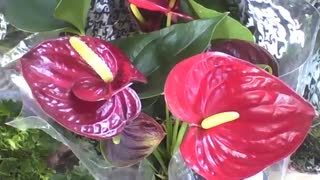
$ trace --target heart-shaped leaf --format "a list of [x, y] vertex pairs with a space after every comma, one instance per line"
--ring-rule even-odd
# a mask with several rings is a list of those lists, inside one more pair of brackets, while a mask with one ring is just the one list
[[125, 128], [123, 132], [119, 135], [120, 139], [120, 143], [116, 144], [110, 139], [105, 140], [101, 141], [101, 151], [106, 159], [107, 161], [111, 162], [112, 165], [121, 167], [125, 166], [129, 166], [135, 164], [152, 153], [155, 148], [160, 144], [165, 135], [164, 131], [159, 123], [158, 123], [153, 119], [149, 116], [143, 113], [141, 113], [138, 118], [133, 121], [127, 126]]
[[17, 28], [24, 31], [33, 32], [40, 32], [66, 28], [67, 27], [72, 27], [67, 23], [57, 19], [53, 17], [54, 10], [57, 4], [57, 0], [5, 0], [4, 5], [5, 5], [4, 12], [5, 16], [10, 23]]
[[152, 33], [139, 35], [114, 41], [115, 44], [121, 49], [133, 60], [133, 64], [143, 73], [148, 77], [148, 84], [144, 85], [140, 85], [135, 88], [138, 90], [141, 99], [148, 98], [160, 95], [163, 91], [164, 82], [171, 68], [178, 62], [186, 58], [201, 52], [205, 50], [212, 39], [212, 35], [218, 25], [227, 16], [222, 14], [213, 18], [204, 20], [197, 20], [184, 24], [178, 24]]
[[[144, 81], [144, 76], [134, 68], [130, 61], [120, 50], [109, 43], [97, 38], [83, 36], [78, 38], [74, 37], [63, 37], [49, 40], [44, 42], [32, 49], [20, 59], [20, 67], [22, 74], [32, 91], [33, 96], [37, 102], [46, 113], [61, 125], [77, 134], [92, 138], [99, 139], [114, 136], [121, 133], [127, 122], [133, 120], [139, 115], [141, 108], [140, 100], [138, 96], [129, 86], [133, 80]], [[105, 82], [94, 68], [95, 66], [89, 63], [87, 57], [94, 57], [92, 61], [97, 60], [98, 64], [103, 67], [102, 72], [110, 71], [113, 80], [109, 82]], [[81, 52], [78, 46], [82, 47]], [[85, 52], [88, 54], [80, 54]]]
[[[301, 145], [309, 130], [316, 113], [313, 107], [278, 78], [250, 63], [226, 54], [218, 52], [210, 52], [196, 55], [181, 62], [174, 67], [168, 76], [165, 87], [165, 97], [168, 107], [174, 116], [189, 123], [190, 127], [180, 147], [181, 154], [188, 166], [207, 179], [213, 180], [228, 179], [242, 179], [252, 176], [267, 167], [291, 154]], [[228, 121], [231, 116], [236, 119]], [[208, 121], [213, 124], [208, 125]], [[235, 112], [237, 117], [233, 116]], [[227, 120], [222, 122], [218, 120]]]
[[57, 18], [65, 21], [70, 23], [76, 27], [80, 32], [83, 36], [85, 33], [85, 29], [87, 18], [88, 12], [90, 8], [90, 6], [91, 0], [60, 0], [55, 10], [54, 15]]
[[[214, 34], [213, 35], [213, 39], [239, 39], [254, 42], [254, 37], [250, 31], [244, 26], [239, 22], [231, 17], [227, 16], [221, 23], [217, 28]], [[211, 9], [207, 9], [207, 8], [199, 4], [193, 0], [189, 0], [189, 2], [191, 6], [197, 15], [202, 19], [208, 18], [212, 18], [217, 16], [221, 16], [222, 13], [216, 11]]]

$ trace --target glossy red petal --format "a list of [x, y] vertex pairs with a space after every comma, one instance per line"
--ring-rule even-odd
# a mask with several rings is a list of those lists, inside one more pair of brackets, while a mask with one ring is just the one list
[[150, 155], [154, 150], [160, 143], [164, 137], [165, 133], [161, 125], [155, 120], [146, 114], [141, 113], [138, 118], [131, 123], [125, 127], [124, 131], [119, 135], [120, 139], [120, 144], [114, 144], [112, 139], [108, 139], [101, 141], [101, 149], [104, 156], [112, 165], [120, 167], [133, 165], [137, 163], [141, 160]]
[[[22, 72], [25, 77], [28, 84], [35, 83], [39, 81], [45, 81], [50, 82], [62, 88], [70, 88], [81, 79], [92, 79], [96, 82], [102, 79], [99, 76], [72, 47], [69, 42], [70, 37], [64, 37], [47, 41], [34, 48], [21, 58], [21, 66]], [[107, 87], [99, 87], [104, 89], [103, 96], [98, 96], [96, 94], [92, 94], [92, 97], [87, 97], [93, 101], [100, 100], [99, 98], [104, 97], [109, 98], [117, 92], [127, 86], [133, 81], [147, 82], [144, 75], [137, 70], [130, 62], [128, 58], [118, 49], [109, 43], [99, 39], [90, 37], [78, 37], [90, 48], [107, 64], [114, 77], [113, 81], [102, 85]], [[31, 73], [39, 77], [39, 79], [32, 78], [28, 79], [26, 75]], [[78, 97], [85, 100], [88, 98]], [[98, 99], [94, 99], [97, 96]]]
[[133, 4], [138, 7], [141, 8], [146, 9], [152, 11], [158, 11], [162, 12], [166, 14], [169, 12], [170, 12], [169, 5], [169, 1], [167, 0], [129, 0], [129, 3]]
[[[178, 109], [185, 109], [187, 115], [191, 104], [193, 112], [198, 113], [202, 120], [210, 116], [221, 112], [232, 111], [238, 112], [240, 116], [237, 120], [217, 126], [207, 130], [202, 129], [198, 120], [191, 121], [198, 124], [190, 129], [181, 146], [181, 152], [188, 166], [192, 168], [198, 173], [208, 179], [216, 180], [225, 179], [241, 179], [252, 176], [270, 165], [294, 152], [303, 141], [311, 125], [312, 121], [316, 114], [314, 108], [285, 84], [280, 80], [261, 69], [249, 63], [225, 54], [214, 52], [197, 55], [186, 60], [177, 65], [169, 75], [168, 79], [179, 79], [187, 83], [173, 84], [171, 80], [166, 84], [166, 88], [173, 90], [178, 87], [179, 93], [174, 94], [179, 97], [172, 97], [168, 91], [169, 97], [165, 94], [170, 109], [175, 116]], [[188, 99], [191, 103], [186, 102], [173, 104], [178, 99]], [[182, 69], [189, 68], [188, 73], [182, 73]], [[189, 84], [193, 83], [194, 87]]]
[[81, 36], [83, 37], [78, 37], [84, 42], [85, 42], [88, 47], [89, 47], [104, 60], [110, 69], [113, 74], [115, 74], [114, 81], [110, 84], [112, 84], [113, 88], [118, 87], [126, 86], [130, 81], [137, 81], [141, 82], [146, 83], [146, 79], [142, 73], [140, 72], [132, 65], [130, 60], [121, 50], [114, 46], [110, 43], [100, 39], [86, 36]]
[[77, 134], [91, 138], [98, 139], [102, 139], [115, 136], [122, 132], [123, 129], [128, 122], [135, 119], [139, 115], [141, 108], [140, 100], [134, 90], [128, 88], [121, 91], [108, 100], [93, 102], [83, 101], [79, 99], [67, 90], [66, 89], [62, 89], [52, 84], [47, 84], [42, 82], [38, 83], [39, 87], [32, 86], [34, 96], [40, 106], [47, 114], [64, 127]]
[[138, 7], [144, 9], [152, 11], [156, 11], [161, 12], [165, 14], [171, 13], [175, 16], [176, 16], [189, 20], [193, 20], [193, 18], [187, 15], [172, 11], [173, 10], [178, 10], [178, 9], [176, 5], [177, 4], [179, 3], [177, 1], [173, 8], [170, 8], [169, 5], [169, 0], [129, 0], [129, 3], [133, 4]]
[[[202, 120], [201, 114], [197, 113], [193, 107], [196, 100], [196, 94], [193, 94], [198, 92], [198, 87], [194, 85], [188, 83], [193, 83], [196, 81], [192, 81], [189, 74], [192, 74], [192, 71], [190, 70], [199, 60], [195, 58], [191, 59], [189, 59], [181, 62], [176, 65], [170, 72], [167, 78], [165, 83], [164, 92], [166, 103], [173, 115], [183, 121], [190, 123], [196, 123]], [[189, 95], [191, 91], [194, 96]]]
[[140, 101], [136, 93], [132, 90], [127, 88], [133, 80], [145, 82], [145, 77], [132, 65], [127, 57], [121, 51], [110, 44], [97, 38], [87, 37], [78, 37], [102, 59], [107, 65], [114, 77], [112, 82], [105, 83], [100, 77], [74, 49], [69, 42], [70, 37], [64, 37], [47, 41], [34, 48], [21, 58], [21, 68], [22, 74], [30, 87], [36, 100], [44, 111], [56, 121], [68, 129], [78, 134], [97, 139], [101, 138], [110, 137], [120, 133], [127, 122], [137, 117], [141, 108]]
[[[93, 101], [91, 102], [105, 100], [109, 99], [113, 95], [126, 88], [131, 84], [129, 84], [126, 86], [115, 88], [117, 89], [112, 89], [112, 86], [110, 86], [106, 85], [104, 81], [100, 79], [88, 77], [86, 77], [78, 80], [74, 82], [74, 84], [71, 89], [73, 94], [80, 99], [86, 101]], [[111, 95], [110, 91], [111, 92], [113, 93]]]

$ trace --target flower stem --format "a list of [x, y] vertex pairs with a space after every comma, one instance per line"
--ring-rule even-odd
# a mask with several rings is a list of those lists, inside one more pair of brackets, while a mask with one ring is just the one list
[[167, 27], [171, 26], [172, 16], [172, 14], [170, 13], [167, 14], [166, 25]]
[[172, 153], [174, 154], [178, 149], [179, 148], [182, 141], [187, 130], [188, 126], [189, 125], [185, 122], [183, 122], [179, 130], [176, 142]]
[[176, 2], [176, 0], [169, 0], [169, 8], [171, 9], [175, 6]]
[[[167, 27], [171, 26], [172, 17], [172, 13], [169, 12], [167, 15], [166, 25]], [[175, 6], [176, 2], [176, 0], [169, 0], [169, 8], [170, 10]]]
[[171, 148], [171, 155], [173, 155], [174, 148], [177, 141], [177, 137], [180, 123], [181, 122], [177, 119], [175, 119], [175, 121], [173, 129], [172, 141]]
[[171, 120], [170, 115], [168, 107], [166, 106], [165, 110], [166, 120], [166, 146], [168, 154], [170, 154], [170, 146], [172, 143], [172, 118]]
[[155, 149], [153, 152], [154, 157], [156, 158], [164, 172], [165, 172], [166, 175], [168, 171], [168, 170], [166, 165], [159, 151], [157, 150], [159, 149]]
[[145, 159], [146, 163], [148, 164], [155, 173], [159, 173], [159, 172], [155, 167], [151, 161], [150, 163], [150, 160], [146, 158]]

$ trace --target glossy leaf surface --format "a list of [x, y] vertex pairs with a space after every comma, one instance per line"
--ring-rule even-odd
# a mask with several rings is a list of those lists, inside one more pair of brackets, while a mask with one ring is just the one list
[[[280, 80], [261, 69], [249, 63], [228, 55], [216, 52], [210, 52], [197, 55], [189, 58], [176, 65], [170, 73], [165, 84], [165, 99], [172, 114], [181, 120], [190, 123], [190, 128], [180, 147], [182, 155], [188, 166], [207, 179], [217, 180], [224, 179], [242, 179], [252, 176], [270, 165], [294, 152], [303, 141], [308, 132], [315, 114], [313, 107]], [[215, 114], [230, 111], [239, 112], [240, 117], [233, 121], [216, 126], [206, 130], [200, 127], [202, 120]]]
[[171, 68], [180, 61], [191, 56], [204, 51], [210, 43], [212, 35], [216, 28], [225, 16], [225, 15], [206, 20], [197, 20], [184, 24], [179, 24], [154, 32], [135, 36], [114, 41], [115, 44], [122, 50], [133, 60], [133, 64], [143, 73], [148, 77], [148, 84], [136, 86], [137, 92], [139, 92], [139, 96], [143, 99], [160, 95], [163, 91], [164, 83], [167, 76]]
[[[213, 36], [214, 39], [238, 39], [245, 40], [251, 42], [255, 42], [254, 37], [250, 31], [249, 30], [249, 29], [244, 26], [239, 22], [231, 17], [227, 16], [224, 20], [217, 28]], [[222, 13], [216, 11], [205, 7], [193, 0], [188, 0], [191, 6], [199, 18], [203, 19], [208, 18], [212, 18], [218, 16], [220, 16]]]
[[156, 147], [160, 144], [165, 135], [165, 133], [161, 125], [148, 115], [141, 113], [138, 118], [131, 122], [123, 131], [119, 136], [120, 138], [120, 144], [114, 144], [111, 139], [101, 141], [101, 149], [104, 156], [112, 165], [120, 167], [133, 165], [137, 163], [144, 158], [151, 154]]
[[58, 19], [64, 20], [64, 21], [68, 22], [76, 27], [83, 36], [85, 33], [85, 28], [90, 7], [91, 0], [60, 0], [54, 12], [54, 16]]
[[115, 78], [110, 82], [104, 82], [96, 72], [95, 72], [69, 43], [69, 37], [65, 37], [47, 41], [34, 48], [21, 58], [21, 70], [23, 75], [31, 89], [35, 98], [43, 110], [60, 124], [66, 128], [78, 134], [89, 137], [96, 138], [102, 138], [114, 136], [120, 133], [127, 121], [135, 119], [138, 115], [141, 109], [140, 101], [136, 93], [128, 87], [133, 80], [145, 82], [144, 76], [134, 68], [127, 57], [119, 50], [108, 43], [99, 39], [88, 37], [79, 38], [102, 59], [101, 63], [106, 63]]
[[234, 39], [232, 39], [227, 40], [222, 40], [213, 42], [209, 50], [210, 51], [216, 51], [225, 53], [240, 59], [245, 60], [252, 63], [253, 64], [263, 64], [268, 65], [272, 68], [273, 74], [273, 75], [278, 76], [278, 63], [274, 57], [266, 50], [260, 46], [256, 44], [241, 40]]
[[57, 0], [45, 0], [47, 1], [39, 0], [27, 0], [29, 1], [21, 0], [4, 0], [4, 13], [8, 21], [15, 27], [24, 31], [31, 32], [41, 32], [55, 30], [65, 28], [71, 26], [65, 22], [60, 20], [53, 17], [54, 10], [57, 5]]

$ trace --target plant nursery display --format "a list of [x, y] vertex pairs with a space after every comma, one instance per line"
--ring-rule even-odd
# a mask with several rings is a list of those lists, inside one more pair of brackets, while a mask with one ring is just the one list
[[129, 180], [290, 180], [300, 175], [306, 178], [319, 178], [320, 168], [319, 75], [320, 43], [318, 35], [320, 20], [317, 1], [233, 0], [72, 0], [1, 0], [0, 6], [0, 179], [25, 180], [42, 179], [46, 180], [81, 179], [114, 180], [118, 179]]

